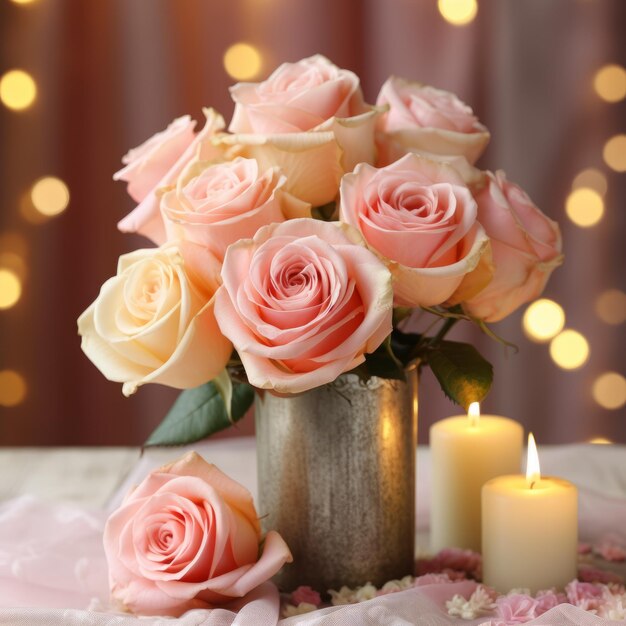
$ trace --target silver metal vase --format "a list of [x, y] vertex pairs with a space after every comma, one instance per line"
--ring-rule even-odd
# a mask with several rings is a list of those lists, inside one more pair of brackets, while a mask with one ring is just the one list
[[334, 382], [298, 395], [282, 398], [267, 392], [257, 398], [255, 406], [259, 491], [259, 513], [264, 530], [274, 529], [280, 532], [292, 551], [294, 562], [284, 567], [274, 580], [282, 590], [289, 591], [301, 585], [309, 585], [323, 593], [330, 589], [339, 589], [342, 585], [355, 586], [371, 582], [376, 585], [414, 573], [415, 507], [415, 459], [417, 432], [417, 370], [413, 368], [407, 372], [407, 382], [374, 378], [365, 383], [353, 374], [342, 375]]

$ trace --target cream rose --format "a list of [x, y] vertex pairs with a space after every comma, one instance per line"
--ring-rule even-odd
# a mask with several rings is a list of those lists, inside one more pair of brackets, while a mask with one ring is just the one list
[[491, 281], [479, 294], [463, 303], [464, 309], [473, 316], [489, 322], [499, 321], [523, 304], [535, 299], [541, 294], [552, 271], [563, 262], [562, 241], [558, 224], [543, 214], [522, 189], [507, 180], [504, 173], [500, 171], [495, 174], [488, 173], [488, 185], [476, 195], [478, 206], [478, 218], [490, 237], [495, 272]]
[[141, 384], [158, 383], [181, 389], [191, 388], [204, 383], [218, 375], [227, 363], [232, 349], [230, 342], [219, 332], [214, 313], [214, 295], [219, 283], [219, 262], [206, 250], [191, 243], [181, 242], [160, 248], [135, 251], [120, 257], [117, 275], [104, 283], [97, 299], [78, 319], [78, 328], [84, 352], [109, 381], [123, 382], [123, 395], [132, 395]]
[[184, 239], [203, 245], [212, 251], [221, 261], [229, 245], [243, 238], [251, 238], [260, 227], [273, 222], [281, 222], [291, 218], [310, 216], [310, 205], [299, 200], [284, 190], [286, 179], [275, 167], [261, 171], [256, 160], [237, 158], [230, 162], [212, 164], [204, 162], [193, 162], [180, 177], [176, 188], [164, 194], [161, 205], [162, 212], [166, 222], [166, 230], [170, 239]]
[[418, 83], [391, 76], [382, 87], [377, 100], [377, 105], [387, 105], [390, 109], [379, 117], [377, 139], [379, 151], [379, 164], [386, 165], [396, 160], [409, 151], [414, 151], [449, 156], [464, 156], [471, 165], [480, 157], [489, 140], [489, 132], [478, 120], [470, 108], [451, 93]]
[[488, 245], [488, 239], [477, 219], [477, 205], [459, 173], [450, 166], [409, 153], [399, 161], [379, 170], [366, 164], [359, 165], [354, 173], [346, 175], [342, 181], [340, 196], [340, 219], [359, 230], [370, 248], [381, 256], [393, 274], [395, 303], [402, 306], [431, 306], [444, 303], [459, 286], [465, 275], [475, 268]]
[[243, 363], [250, 383], [256, 387], [290, 393], [301, 392], [335, 380], [342, 373], [352, 369], [364, 361], [364, 355], [375, 350], [391, 331], [392, 301], [391, 276], [383, 264], [359, 242], [359, 234], [346, 226], [309, 219], [296, 219], [262, 228], [252, 240], [241, 241], [229, 247], [222, 270], [223, 284], [216, 296], [216, 314], [221, 330], [233, 343]]
[[364, 103], [358, 77], [352, 72], [338, 68], [320, 54], [294, 63], [283, 63], [266, 81], [259, 83], [240, 83], [231, 88], [231, 94], [235, 102], [235, 111], [229, 129], [232, 135], [219, 135], [219, 142], [235, 147], [239, 155], [258, 160], [262, 170], [276, 165], [287, 177], [287, 190], [303, 200], [317, 206], [330, 202], [336, 195], [342, 174], [353, 169], [358, 162], [373, 162], [375, 158], [374, 131], [375, 121], [381, 110]]
[[166, 241], [165, 230], [159, 207], [160, 200], [159, 189], [174, 184], [185, 166], [194, 159], [210, 160], [219, 158], [225, 150], [214, 146], [211, 140], [214, 134], [224, 129], [225, 124], [222, 116], [212, 109], [204, 109], [206, 120], [205, 127], [196, 135], [193, 131], [195, 124], [188, 115], [175, 121], [164, 131], [158, 133], [137, 148], [131, 150], [122, 160], [127, 166], [116, 173], [113, 179], [128, 181], [128, 192], [140, 204], [117, 224], [121, 232], [135, 232], [147, 237], [159, 245]]
[[109, 578], [113, 598], [127, 610], [144, 615], [178, 616], [190, 609], [207, 608], [243, 596], [270, 578], [287, 562], [292, 560], [289, 549], [279, 534], [273, 531], [267, 532], [262, 548], [259, 521], [250, 492], [192, 451], [180, 459], [153, 472], [127, 496], [121, 506], [107, 521], [104, 533], [104, 547], [109, 567]]

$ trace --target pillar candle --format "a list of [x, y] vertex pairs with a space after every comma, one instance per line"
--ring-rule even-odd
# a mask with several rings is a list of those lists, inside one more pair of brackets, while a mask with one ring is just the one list
[[483, 582], [504, 593], [513, 588], [529, 588], [533, 594], [539, 590], [555, 587], [562, 588], [577, 576], [577, 488], [563, 478], [541, 477], [534, 441], [530, 434], [527, 476], [513, 475], [498, 477], [485, 484], [482, 493], [482, 514]]
[[435, 552], [446, 547], [457, 547], [481, 552], [481, 490], [484, 483], [498, 475], [515, 473], [520, 471], [523, 440], [523, 430], [520, 424], [508, 418], [492, 415], [479, 416], [478, 403], [472, 403], [468, 415], [450, 417], [435, 423], [430, 430], [430, 443], [432, 459], [431, 530], [431, 547]]

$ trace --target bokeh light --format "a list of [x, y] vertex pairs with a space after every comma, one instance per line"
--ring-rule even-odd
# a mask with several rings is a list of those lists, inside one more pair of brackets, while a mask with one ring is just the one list
[[574, 179], [572, 183], [572, 189], [585, 188], [594, 190], [603, 196], [606, 194], [608, 185], [606, 176], [599, 170], [595, 168], [588, 168], [581, 171]]
[[522, 320], [524, 332], [531, 340], [538, 342], [544, 342], [548, 341], [557, 335], [563, 329], [565, 322], [565, 315], [562, 307], [557, 303], [548, 299], [539, 299], [527, 307]]
[[27, 72], [17, 69], [6, 72], [0, 79], [0, 100], [7, 108], [18, 111], [26, 109], [32, 105], [37, 95], [37, 89], [35, 81]]
[[67, 208], [70, 198], [69, 191], [66, 184], [61, 180], [55, 177], [45, 177], [38, 180], [33, 186], [30, 194], [32, 203], [36, 210], [43, 215], [49, 217], [57, 215], [61, 213]]
[[620, 172], [626, 171], [626, 135], [622, 134], [613, 137], [606, 142], [603, 151], [603, 157], [606, 164], [615, 171]]
[[448, 22], [454, 25], [460, 26], [468, 24], [475, 19], [478, 9], [477, 0], [438, 0], [438, 9], [443, 18]]
[[250, 44], [241, 42], [232, 45], [226, 51], [224, 55], [223, 61], [226, 72], [235, 80], [249, 80], [255, 78], [259, 73], [262, 67], [262, 58], [258, 49]]
[[598, 70], [595, 75], [593, 81], [594, 88], [599, 97], [608, 102], [614, 103], [626, 98], [626, 71], [622, 66], [615, 64], [608, 64]]
[[6, 251], [4, 252], [0, 250], [0, 268], [12, 270], [21, 281], [25, 278], [27, 269], [25, 261], [20, 255], [13, 252]]
[[553, 339], [550, 344], [550, 354], [554, 362], [563, 369], [570, 370], [576, 369], [582, 366], [587, 360], [589, 356], [589, 345], [585, 337], [580, 333], [571, 329], [563, 331]]
[[606, 372], [597, 377], [593, 384], [592, 393], [594, 399], [601, 407], [611, 410], [622, 408], [626, 403], [626, 378], [617, 372]]
[[18, 405], [24, 400], [27, 390], [26, 382], [21, 374], [12, 370], [2, 370], [0, 373], [0, 406], [11, 407]]
[[588, 443], [593, 444], [606, 445], [614, 443], [609, 439], [604, 437], [594, 437], [588, 441]]
[[13, 307], [20, 299], [22, 291], [22, 287], [20, 279], [16, 272], [7, 268], [0, 268], [0, 309], [7, 309]]
[[600, 294], [596, 300], [595, 305], [595, 311], [599, 318], [604, 322], [611, 325], [618, 325], [626, 321], [626, 293], [618, 289], [609, 289]]
[[33, 4], [37, 0], [12, 0], [13, 3], [21, 5]]
[[568, 196], [566, 202], [566, 213], [570, 220], [576, 225], [584, 228], [593, 226], [600, 221], [604, 213], [604, 203], [601, 195], [593, 189], [582, 187], [572, 191]]

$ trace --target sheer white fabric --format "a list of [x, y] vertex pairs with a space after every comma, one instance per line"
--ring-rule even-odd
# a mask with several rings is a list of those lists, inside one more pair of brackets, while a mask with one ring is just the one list
[[[162, 624], [188, 626], [343, 625], [419, 625], [464, 624], [474, 626], [489, 622], [489, 618], [465, 620], [449, 618], [444, 603], [456, 593], [469, 595], [476, 583], [463, 582], [452, 585], [430, 585], [380, 597], [360, 604], [326, 608], [312, 613], [280, 620], [278, 591], [270, 582], [237, 603], [209, 611], [193, 610], [177, 620], [169, 618], [140, 618], [114, 612], [109, 606], [106, 562], [102, 546], [102, 530], [108, 511], [115, 507], [131, 483], [136, 483], [152, 469], [183, 453], [178, 450], [149, 451], [141, 458], [123, 485], [112, 497], [108, 510], [86, 508], [76, 504], [48, 502], [27, 495], [0, 504], [0, 625], [50, 625], [137, 626]], [[574, 480], [580, 488], [581, 539], [594, 542], [607, 532], [626, 532], [626, 447], [566, 446], [542, 449], [542, 462], [547, 472]], [[194, 447], [204, 456], [256, 493], [256, 468], [253, 439], [213, 442]], [[618, 623], [599, 618], [569, 605], [560, 605], [529, 624], [550, 625], [597, 625]], [[426, 531], [429, 507], [429, 453], [421, 448], [418, 453], [418, 531]], [[624, 575], [626, 567], [616, 564], [614, 568]], [[88, 481], [84, 481], [84, 490], [89, 489]]]

